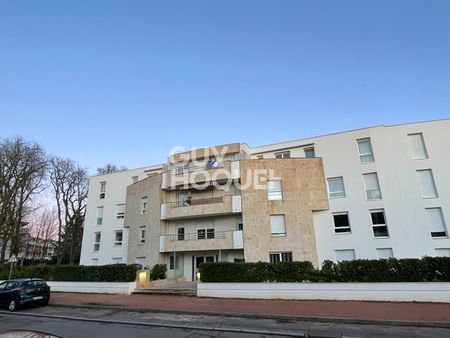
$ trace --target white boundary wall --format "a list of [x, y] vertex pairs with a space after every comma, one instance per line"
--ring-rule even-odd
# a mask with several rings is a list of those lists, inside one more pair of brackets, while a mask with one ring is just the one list
[[198, 297], [272, 299], [322, 300], [352, 300], [371, 301], [440, 302], [450, 303], [450, 283], [444, 282], [420, 283], [415, 283], [199, 283], [197, 293]]
[[119, 294], [130, 294], [136, 287], [136, 282], [77, 282], [47, 281], [47, 284], [51, 287], [51, 291], [58, 292], [66, 292], [89, 293]]

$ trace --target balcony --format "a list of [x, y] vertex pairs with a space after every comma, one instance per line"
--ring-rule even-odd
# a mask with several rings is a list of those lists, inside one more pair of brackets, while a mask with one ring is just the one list
[[242, 231], [229, 230], [227, 231], [218, 231], [198, 233], [192, 233], [173, 235], [164, 235], [160, 236], [160, 253], [169, 252], [196, 251], [216, 250], [237, 249], [243, 249], [243, 240]]
[[171, 202], [161, 205], [161, 219], [165, 220], [200, 217], [215, 215], [215, 216], [236, 213], [241, 213], [241, 195], [227, 195], [225, 196], [197, 199], [193, 199], [189, 202]]
[[176, 189], [181, 186], [188, 186], [197, 185], [201, 187], [203, 185], [209, 185], [210, 182], [219, 181], [227, 181], [233, 179], [238, 179], [240, 176], [240, 165], [239, 161], [228, 161], [221, 162], [207, 163], [203, 166], [193, 166], [183, 165], [172, 167], [166, 172], [162, 174], [162, 189], [171, 190]]

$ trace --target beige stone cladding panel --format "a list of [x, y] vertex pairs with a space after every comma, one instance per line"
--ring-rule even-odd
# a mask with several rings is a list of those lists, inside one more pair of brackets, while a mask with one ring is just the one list
[[[242, 204], [244, 229], [244, 246], [245, 258], [247, 262], [264, 261], [269, 261], [269, 252], [275, 252], [292, 251], [294, 260], [298, 261], [307, 260], [317, 265], [317, 253], [312, 211], [328, 209], [328, 198], [322, 162], [321, 158], [299, 158], [297, 159], [269, 159], [245, 160], [241, 161]], [[283, 201], [268, 201], [267, 188], [257, 189], [254, 180], [256, 171], [261, 170], [260, 181], [264, 182], [268, 177], [263, 173], [272, 170], [274, 178], [282, 178]], [[286, 236], [272, 236], [270, 229], [270, 215], [285, 214]], [[266, 182], [261, 184], [266, 187]], [[249, 184], [250, 179], [253, 183]]]
[[[126, 207], [124, 223], [129, 229], [128, 264], [135, 263], [137, 257], [146, 257], [147, 264], [151, 266], [161, 261], [162, 257], [159, 251], [159, 238], [161, 226], [160, 213], [161, 196], [160, 192], [161, 182], [161, 175], [159, 174], [147, 178], [131, 185], [127, 188]], [[145, 244], [140, 244], [140, 233], [142, 225], [146, 227], [146, 239]], [[147, 213], [142, 214], [142, 197], [147, 197], [148, 209]]]

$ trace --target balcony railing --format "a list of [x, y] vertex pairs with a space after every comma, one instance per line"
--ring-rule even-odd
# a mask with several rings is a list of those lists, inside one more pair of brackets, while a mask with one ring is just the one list
[[160, 252], [187, 251], [217, 250], [224, 249], [242, 249], [243, 247], [242, 231], [238, 230], [215, 231], [215, 229], [202, 229], [194, 233], [183, 233], [164, 235], [160, 235]]
[[222, 203], [223, 201], [223, 197], [225, 196], [221, 196], [217, 197], [204, 198], [196, 199], [189, 199], [181, 200], [173, 202], [168, 202], [168, 204], [171, 208], [184, 207], [200, 205], [216, 203]]

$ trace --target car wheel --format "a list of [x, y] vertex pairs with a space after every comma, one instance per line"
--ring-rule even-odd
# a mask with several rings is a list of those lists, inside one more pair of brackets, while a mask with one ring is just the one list
[[11, 299], [8, 305], [8, 310], [12, 312], [17, 310], [18, 306], [18, 304], [17, 299], [13, 298], [14, 299]]

